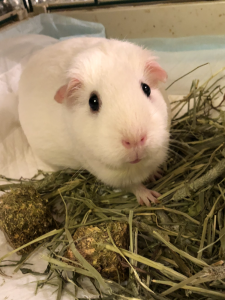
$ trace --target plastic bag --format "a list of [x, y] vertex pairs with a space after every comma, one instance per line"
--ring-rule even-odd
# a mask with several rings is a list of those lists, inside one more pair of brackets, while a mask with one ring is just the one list
[[52, 13], [50, 14], [41, 14], [22, 22], [15, 26], [7, 30], [3, 30], [0, 34], [0, 41], [6, 38], [15, 37], [24, 35], [29, 34], [39, 34], [44, 35], [55, 38], [61, 40], [77, 37], [83, 36], [100, 37], [105, 37], [105, 29], [102, 24], [84, 21], [79, 20], [69, 17], [64, 16], [57, 14]]

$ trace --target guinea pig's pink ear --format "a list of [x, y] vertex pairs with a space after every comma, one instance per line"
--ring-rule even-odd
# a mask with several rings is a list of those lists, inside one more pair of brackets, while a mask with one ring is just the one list
[[81, 82], [79, 81], [80, 80], [74, 79], [70, 81], [69, 84], [64, 85], [59, 88], [56, 93], [54, 97], [54, 100], [59, 103], [63, 103], [66, 99], [72, 96], [75, 92], [81, 85]]
[[168, 77], [166, 71], [155, 61], [148, 61], [146, 64], [145, 69], [145, 73], [147, 77], [153, 86], [157, 86], [159, 81], [165, 83]]
[[63, 103], [65, 98], [66, 98], [67, 91], [67, 87], [69, 86], [66, 85], [64, 85], [60, 87], [57, 91], [54, 97], [54, 100], [59, 103]]

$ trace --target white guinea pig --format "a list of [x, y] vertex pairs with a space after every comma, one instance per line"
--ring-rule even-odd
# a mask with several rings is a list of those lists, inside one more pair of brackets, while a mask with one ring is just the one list
[[43, 48], [31, 58], [22, 74], [19, 85], [19, 114], [21, 125], [31, 147], [36, 155], [48, 165], [57, 170], [69, 167], [75, 169], [86, 169], [103, 182], [114, 187], [123, 188], [134, 193], [139, 203], [149, 205], [156, 200], [159, 194], [144, 187], [142, 182], [156, 173], [158, 168], [166, 159], [169, 140], [169, 127], [170, 121], [168, 100], [163, 96], [158, 87], [159, 83], [166, 81], [167, 75], [149, 51], [131, 43], [101, 38], [74, 38]]

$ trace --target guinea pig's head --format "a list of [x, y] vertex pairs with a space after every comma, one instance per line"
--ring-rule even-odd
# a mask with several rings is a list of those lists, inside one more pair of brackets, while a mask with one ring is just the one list
[[68, 82], [57, 90], [55, 96], [56, 101], [64, 104], [66, 109], [69, 113], [66, 118], [71, 135], [75, 137], [74, 141], [80, 148], [85, 159], [90, 161], [97, 161], [112, 169], [132, 169], [153, 168], [162, 163], [166, 156], [169, 138], [167, 105], [158, 88], [159, 82], [166, 82], [167, 74], [156, 61], [149, 51], [131, 43], [112, 40], [105, 40], [76, 56], [68, 71]]

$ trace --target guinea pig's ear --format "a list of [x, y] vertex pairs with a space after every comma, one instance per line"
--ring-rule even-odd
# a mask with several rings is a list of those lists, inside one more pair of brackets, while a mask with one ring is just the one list
[[65, 102], [65, 100], [72, 96], [75, 92], [77, 90], [81, 87], [81, 82], [77, 79], [73, 79], [67, 84], [60, 87], [57, 91], [54, 97], [54, 100], [60, 104]]
[[158, 81], [166, 83], [167, 77], [168, 77], [166, 71], [155, 61], [151, 60], [147, 62], [145, 68], [145, 74], [146, 76], [149, 80], [153, 86], [158, 86]]

